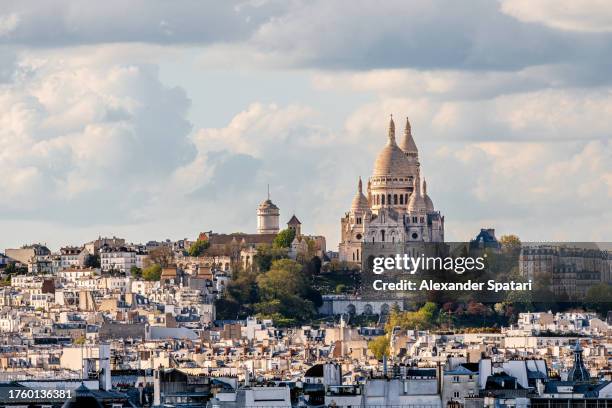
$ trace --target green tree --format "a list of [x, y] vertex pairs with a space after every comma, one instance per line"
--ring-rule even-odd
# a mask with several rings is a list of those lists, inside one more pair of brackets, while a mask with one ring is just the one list
[[144, 280], [149, 281], [159, 281], [161, 277], [162, 269], [161, 265], [157, 264], [153, 264], [142, 271], [142, 276]]
[[399, 308], [392, 308], [388, 321], [385, 327], [387, 333], [390, 333], [394, 327], [399, 327], [403, 329], [427, 329], [433, 327], [436, 321], [437, 309], [437, 305], [432, 302], [426, 302], [421, 308], [416, 311], [400, 311]]
[[390, 345], [389, 338], [384, 335], [375, 338], [368, 342], [368, 348], [374, 355], [377, 360], [382, 360], [384, 356], [389, 356], [389, 351]]
[[203, 255], [210, 245], [209, 241], [207, 240], [198, 239], [189, 247], [188, 254], [193, 257], [197, 257]]
[[280, 259], [273, 262], [270, 270], [257, 278], [258, 285], [263, 296], [273, 298], [288, 294], [290, 295], [304, 292], [308, 284], [302, 271], [302, 266], [298, 263], [289, 259]]
[[602, 283], [593, 286], [589, 288], [584, 299], [584, 303], [589, 309], [594, 310], [601, 314], [607, 313], [607, 311], [612, 309], [612, 287], [606, 283]]
[[274, 239], [273, 244], [274, 248], [289, 248], [295, 237], [295, 230], [288, 228], [279, 232]]
[[288, 252], [286, 248], [277, 248], [270, 246], [262, 246], [257, 249], [257, 253], [254, 255], [253, 260], [256, 266], [258, 271], [263, 272], [270, 270], [273, 261], [280, 259], [288, 258]]
[[316, 313], [315, 304], [320, 303], [320, 297], [317, 291], [313, 290], [300, 264], [290, 259], [273, 260], [270, 270], [257, 277], [257, 283], [260, 300], [255, 306], [256, 311], [264, 317], [277, 314], [298, 321], [303, 321], [312, 318]]
[[136, 266], [132, 266], [130, 269], [130, 273], [133, 279], [140, 279], [142, 276], [142, 269]]

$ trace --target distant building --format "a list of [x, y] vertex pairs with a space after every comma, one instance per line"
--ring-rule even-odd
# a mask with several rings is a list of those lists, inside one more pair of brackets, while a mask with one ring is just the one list
[[612, 254], [608, 251], [577, 244], [572, 247], [568, 245], [549, 245], [527, 246], [523, 245], [519, 260], [519, 269], [521, 274], [528, 279], [551, 282], [551, 289], [556, 296], [561, 296], [565, 299], [574, 300], [581, 300], [592, 286], [602, 283], [612, 283]]
[[479, 234], [474, 239], [470, 241], [470, 249], [483, 250], [491, 250], [498, 253], [501, 249], [501, 245], [497, 239], [495, 235], [495, 229], [489, 228], [481, 229]]
[[37, 244], [33, 244], [24, 246], [18, 249], [5, 249], [6, 256], [28, 267], [28, 271], [34, 273], [38, 273], [51, 272], [52, 266], [51, 252], [45, 245]]

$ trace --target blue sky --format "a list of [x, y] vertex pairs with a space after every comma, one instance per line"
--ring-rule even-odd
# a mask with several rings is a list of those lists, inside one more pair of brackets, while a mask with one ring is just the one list
[[202, 230], [254, 232], [256, 206], [264, 198], [268, 182], [284, 222], [294, 213], [302, 220], [305, 232], [327, 235], [330, 248], [335, 248], [339, 235], [339, 219], [349, 207], [359, 176], [367, 179], [376, 155], [385, 143], [388, 117], [392, 112], [400, 129], [406, 115], [410, 116], [430, 196], [445, 216], [448, 240], [467, 240], [484, 227], [495, 227], [499, 234], [515, 233], [525, 240], [609, 241], [612, 216], [612, 75], [612, 7], [607, 1], [587, 0], [577, 7], [570, 0], [438, 1], [249, 1], [223, 2], [109, 1], [102, 4], [58, 0], [42, 3], [33, 1], [5, 2], [0, 8], [0, 249], [35, 242], [47, 242], [54, 250], [65, 244], [79, 244], [101, 235], [118, 235], [135, 242], [155, 239], [194, 237]]

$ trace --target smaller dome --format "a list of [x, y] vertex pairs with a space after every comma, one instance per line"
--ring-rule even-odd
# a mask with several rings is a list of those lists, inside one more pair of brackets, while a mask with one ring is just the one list
[[259, 209], [278, 209], [278, 207], [269, 199], [264, 200], [259, 206]]
[[358, 190], [352, 201], [351, 210], [354, 211], [369, 211], [369, 204], [368, 200], [362, 191], [362, 181], [359, 177]]
[[425, 198], [421, 193], [420, 184], [420, 179], [418, 174], [414, 182], [414, 189], [412, 193], [409, 198], [408, 205], [408, 212], [413, 213], [425, 212], [427, 209], [427, 204]]

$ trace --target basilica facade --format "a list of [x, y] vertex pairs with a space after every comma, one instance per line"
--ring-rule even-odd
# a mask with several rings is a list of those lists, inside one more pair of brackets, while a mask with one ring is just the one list
[[427, 185], [421, 174], [418, 150], [413, 138], [410, 123], [407, 118], [403, 136], [397, 144], [393, 117], [389, 124], [387, 142], [376, 158], [372, 174], [364, 191], [362, 181], [360, 177], [350, 210], [341, 219], [341, 241], [339, 245], [339, 260], [351, 263], [361, 263], [364, 245], [368, 243], [387, 243], [404, 244], [408, 247], [428, 242], [444, 242], [444, 218], [439, 211], [435, 210], [434, 205], [427, 192]]

